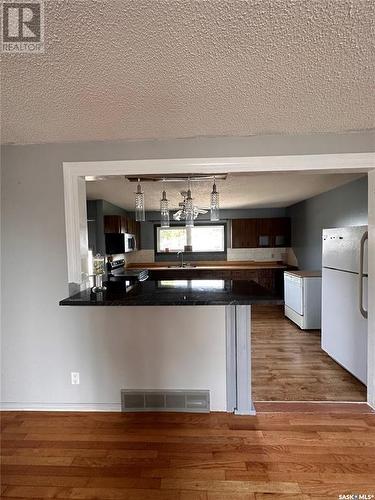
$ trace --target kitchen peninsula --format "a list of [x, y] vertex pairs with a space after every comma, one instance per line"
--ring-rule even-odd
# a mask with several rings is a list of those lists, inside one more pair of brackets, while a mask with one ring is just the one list
[[[250, 342], [251, 304], [283, 304], [283, 275], [293, 261], [290, 257], [291, 228], [285, 209], [223, 209], [205, 210], [208, 182], [214, 202], [218, 202], [218, 185], [223, 187], [222, 193], [231, 193], [226, 173], [221, 176], [197, 174], [194, 179], [172, 174], [164, 186], [164, 176], [128, 176], [111, 182], [99, 181], [87, 182], [87, 218], [89, 262], [99, 255], [105, 258], [108, 276], [107, 291], [93, 294], [89, 288], [60, 302], [62, 306], [74, 306], [64, 312], [67, 318], [82, 314], [82, 308], [90, 307], [90, 319], [106, 317], [101, 326], [104, 336], [108, 324], [116, 324], [108, 333], [115, 338], [108, 360], [116, 374], [116, 394], [125, 391], [203, 390], [209, 393], [210, 410], [248, 414], [253, 412], [251, 397]], [[193, 198], [193, 213], [185, 212]]]
[[[126, 389], [153, 390], [169, 389], [210, 390], [211, 411], [225, 411], [251, 415], [255, 411], [251, 398], [251, 359], [250, 352], [251, 304], [282, 304], [282, 297], [252, 281], [230, 280], [148, 280], [127, 288], [109, 287], [106, 291], [94, 294], [89, 288], [59, 302], [63, 306], [82, 306], [97, 307], [109, 306], [108, 311], [124, 311], [124, 313], [107, 313], [121, 318], [122, 334], [126, 336], [126, 346], [134, 355], [127, 379], [124, 383]], [[125, 309], [112, 306], [127, 306]]]
[[199, 305], [210, 305], [229, 306], [259, 304], [283, 304], [282, 299], [275, 293], [262, 287], [253, 281], [213, 280], [148, 280], [137, 284], [133, 287], [129, 287], [128, 291], [109, 287], [106, 291], [99, 293], [94, 293], [87, 289], [61, 301], [59, 305], [82, 306], [153, 306], [162, 305], [166, 306]]

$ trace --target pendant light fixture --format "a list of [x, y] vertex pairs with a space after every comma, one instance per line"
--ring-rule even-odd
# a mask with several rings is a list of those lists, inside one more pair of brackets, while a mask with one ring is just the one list
[[137, 189], [135, 195], [135, 217], [136, 221], [142, 222], [145, 221], [145, 213], [144, 194], [140, 181], [140, 179], [138, 179]]
[[219, 221], [219, 194], [216, 187], [216, 180], [214, 176], [214, 181], [213, 188], [211, 193], [210, 208], [210, 220], [213, 221]]
[[188, 227], [194, 227], [194, 209], [192, 196], [191, 192], [191, 188], [190, 177], [188, 180], [188, 185], [187, 196], [185, 200], [185, 226]]
[[166, 195], [165, 184], [165, 179], [163, 179], [163, 186], [162, 197], [160, 201], [160, 213], [161, 227], [164, 228], [169, 228], [170, 226], [169, 205], [169, 203]]

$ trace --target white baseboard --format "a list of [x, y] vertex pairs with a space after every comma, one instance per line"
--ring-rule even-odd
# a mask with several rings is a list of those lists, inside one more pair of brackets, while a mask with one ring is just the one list
[[61, 411], [84, 412], [121, 412], [121, 403], [51, 403], [9, 402], [0, 402], [0, 411]]

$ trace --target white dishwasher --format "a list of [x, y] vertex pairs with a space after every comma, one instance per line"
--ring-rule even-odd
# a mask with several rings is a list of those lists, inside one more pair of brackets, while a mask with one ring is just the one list
[[303, 271], [286, 271], [284, 274], [285, 316], [292, 320], [302, 329], [321, 329], [321, 272]]

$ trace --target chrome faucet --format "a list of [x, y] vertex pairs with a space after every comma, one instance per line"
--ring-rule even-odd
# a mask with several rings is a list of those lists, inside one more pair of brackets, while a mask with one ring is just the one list
[[184, 265], [184, 251], [178, 251], [177, 254], [177, 256], [181, 255], [181, 262], [180, 267], [184, 267], [185, 263]]

